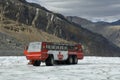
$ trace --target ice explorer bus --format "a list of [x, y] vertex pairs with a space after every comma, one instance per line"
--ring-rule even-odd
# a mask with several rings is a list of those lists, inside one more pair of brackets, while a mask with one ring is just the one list
[[26, 47], [24, 51], [24, 55], [26, 56], [27, 60], [29, 60], [32, 65], [36, 66], [40, 66], [41, 62], [45, 62], [46, 66], [52, 66], [56, 63], [60, 63], [64, 62], [66, 64], [76, 64], [78, 63], [78, 59], [83, 59], [83, 52], [81, 44], [64, 44], [60, 43], [48, 42], [32, 42], [28, 44], [30, 45]]

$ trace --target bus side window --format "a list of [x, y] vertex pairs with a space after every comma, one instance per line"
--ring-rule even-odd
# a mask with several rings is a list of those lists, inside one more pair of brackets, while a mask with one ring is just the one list
[[60, 49], [60, 50], [64, 50], [64, 48], [61, 44]]
[[56, 49], [57, 50], [59, 50], [59, 46], [57, 44]]
[[62, 46], [62, 50], [65, 50], [64, 46]]
[[52, 45], [51, 48], [53, 50], [55, 50], [55, 45]]
[[74, 46], [68, 46], [69, 51], [70, 50], [74, 50]]
[[68, 50], [67, 46], [64, 46], [64, 50], [67, 51]]
[[49, 50], [50, 49], [50, 45], [48, 45], [45, 47]]

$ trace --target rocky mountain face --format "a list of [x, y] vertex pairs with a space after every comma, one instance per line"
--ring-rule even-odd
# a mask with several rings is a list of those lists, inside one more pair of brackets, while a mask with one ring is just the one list
[[[14, 49], [18, 46], [11, 46], [13, 45], [17, 45], [19, 42], [19, 48], [23, 49], [21, 48], [25, 47], [23, 45], [27, 44], [32, 41], [46, 41], [55, 42], [53, 41], [58, 42], [66, 42], [66, 43], [69, 41], [64, 40], [53, 35], [51, 35], [41, 30], [39, 30], [34, 27], [23, 24], [9, 19], [4, 17], [3, 18], [2, 16], [3, 20], [0, 20], [0, 43], [3, 43], [4, 45], [0, 45], [1, 46], [0, 49], [5, 48], [5, 45], [8, 50], [9, 49]], [[8, 46], [6, 45], [11, 44]], [[9, 48], [12, 47], [14, 48]]]
[[110, 23], [106, 22], [92, 22], [86, 19], [85, 19], [78, 17], [73, 16], [69, 16], [65, 18], [69, 19], [68, 20], [73, 22], [79, 25], [80, 25], [85, 28], [92, 31], [93, 32], [101, 34], [109, 40], [119, 47], [120, 47], [120, 20]]
[[[4, 26], [1, 26], [1, 32], [5, 34], [8, 34], [16, 39], [20, 42], [22, 43], [26, 43], [26, 41], [45, 41], [62, 42], [71, 42], [82, 43], [84, 50], [85, 55], [102, 56], [120, 56], [120, 48], [119, 48], [110, 42], [105, 38], [101, 35], [94, 33], [86, 29], [81, 27], [81, 26], [76, 24], [72, 22], [67, 20], [63, 15], [51, 12], [44, 8], [39, 5], [33, 3], [29, 3], [24, 0], [3, 0], [1, 1], [0, 2], [0, 12], [1, 16], [0, 18], [1, 22], [2, 22], [7, 19], [11, 20], [13, 21], [12, 26], [9, 26], [11, 23], [8, 22], [8, 25], [3, 23]], [[52, 36], [52, 38], [49, 38], [49, 36]], [[16, 25], [18, 26], [13, 26]], [[5, 20], [4, 18], [5, 16]], [[21, 37], [18, 37], [19, 36]], [[23, 36], [25, 37], [22, 37]]]

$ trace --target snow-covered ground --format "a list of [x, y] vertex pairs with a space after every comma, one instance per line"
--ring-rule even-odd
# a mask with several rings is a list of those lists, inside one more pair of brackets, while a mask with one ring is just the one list
[[79, 63], [76, 65], [57, 65], [48, 67], [47, 65], [46, 67], [44, 63], [42, 63], [40, 67], [35, 67], [31, 65], [27, 65], [28, 62], [25, 57], [14, 57], [10, 56], [12, 57], [0, 57], [0, 80], [120, 80], [120, 58], [114, 57], [115, 58], [109, 57], [85, 57], [83, 60], [79, 60]]

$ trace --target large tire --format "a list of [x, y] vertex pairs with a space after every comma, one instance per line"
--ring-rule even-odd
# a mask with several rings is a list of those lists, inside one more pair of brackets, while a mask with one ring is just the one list
[[77, 56], [73, 56], [73, 64], [77, 64], [78, 63], [78, 59]]
[[46, 62], [46, 66], [53, 66], [54, 64], [54, 59], [53, 55], [48, 55], [50, 56], [46, 59], [45, 64]]
[[71, 56], [69, 56], [66, 62], [68, 64], [73, 64], [73, 57]]
[[34, 60], [33, 66], [40, 66], [41, 62], [40, 60], [36, 60], [35, 62]]

